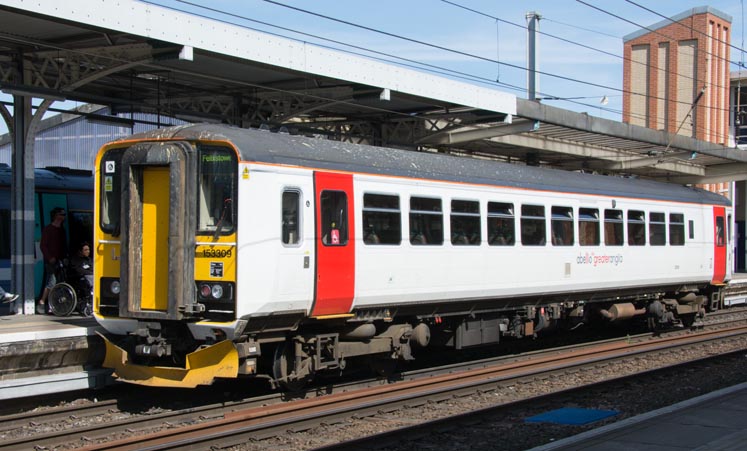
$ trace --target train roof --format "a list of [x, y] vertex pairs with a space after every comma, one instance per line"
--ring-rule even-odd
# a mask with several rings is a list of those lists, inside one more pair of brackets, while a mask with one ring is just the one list
[[[51, 167], [49, 168], [36, 168], [34, 171], [34, 178], [36, 189], [42, 189], [66, 191], [84, 191], [93, 192], [94, 180], [92, 171], [78, 170], [60, 167]], [[4, 165], [0, 165], [0, 186], [10, 186], [12, 173], [10, 166]]]
[[426, 153], [342, 142], [253, 129], [243, 129], [226, 125], [208, 124], [198, 124], [173, 127], [143, 133], [131, 138], [149, 139], [218, 140], [229, 140], [239, 149], [243, 160], [363, 173], [387, 175], [521, 188], [525, 189], [671, 201], [730, 206], [731, 202], [723, 196], [698, 188], [647, 180], [588, 174], [431, 153]]

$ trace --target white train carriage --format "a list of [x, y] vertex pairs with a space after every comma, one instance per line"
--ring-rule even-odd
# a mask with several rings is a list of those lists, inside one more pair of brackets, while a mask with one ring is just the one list
[[320, 371], [340, 368], [362, 356], [373, 363], [412, 358], [414, 348], [441, 345], [459, 348], [495, 343], [503, 336], [531, 336], [551, 323], [589, 320], [593, 314], [611, 321], [646, 314], [653, 325], [693, 320], [701, 312], [709, 296], [730, 277], [728, 232], [730, 205], [723, 197], [698, 189], [648, 181], [589, 175], [440, 155], [418, 153], [219, 126], [198, 125], [162, 130], [105, 146], [98, 159], [97, 198], [101, 212], [98, 218], [96, 267], [98, 284], [96, 318], [110, 332], [106, 362], [124, 380], [151, 385], [188, 386], [209, 383], [215, 378], [268, 373], [277, 383], [292, 387]]

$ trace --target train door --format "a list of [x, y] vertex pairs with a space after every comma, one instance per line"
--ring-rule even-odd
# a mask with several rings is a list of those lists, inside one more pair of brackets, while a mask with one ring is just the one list
[[724, 207], [714, 207], [713, 213], [714, 217], [714, 263], [712, 283], [723, 283], [726, 274], [727, 256], [727, 227]]
[[353, 189], [352, 175], [315, 172], [316, 226], [316, 281], [315, 298], [311, 316], [322, 316], [348, 313], [351, 309], [354, 295], [355, 265]]
[[[38, 297], [41, 297], [44, 272], [44, 261], [40, 246], [42, 231], [51, 221], [50, 212], [55, 208], [62, 208], [68, 211], [67, 195], [63, 193], [39, 193], [35, 198], [35, 248], [36, 254], [34, 268], [34, 287]], [[63, 226], [67, 234], [66, 238], [69, 252], [70, 236], [69, 238], [70, 228], [69, 221], [64, 221]]]
[[281, 240], [279, 252], [276, 279], [285, 282], [278, 285], [279, 294], [283, 299], [313, 301], [314, 279], [315, 272], [314, 268], [313, 253], [315, 242], [313, 202], [314, 195], [312, 178], [305, 176], [292, 176], [285, 173], [282, 178], [283, 184], [280, 192], [281, 208]]
[[[191, 144], [172, 142], [165, 145], [160, 143], [144, 143], [135, 145], [125, 151], [118, 165], [116, 159], [103, 157], [104, 175], [121, 177], [121, 206], [122, 222], [111, 230], [121, 238], [120, 264], [121, 290], [118, 301], [120, 317], [151, 319], [180, 319], [189, 313], [196, 300], [194, 285], [194, 259], [196, 220], [195, 190], [196, 168], [191, 162], [196, 160]], [[116, 194], [113, 179], [104, 182], [112, 185], [111, 194]]]

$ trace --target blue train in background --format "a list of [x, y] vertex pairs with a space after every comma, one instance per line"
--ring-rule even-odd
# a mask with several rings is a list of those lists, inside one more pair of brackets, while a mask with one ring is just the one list
[[[50, 221], [50, 211], [56, 207], [64, 208], [68, 213], [65, 224], [68, 246], [71, 252], [80, 243], [84, 241], [91, 242], [93, 234], [93, 187], [94, 179], [91, 171], [79, 170], [57, 167], [50, 167], [42, 169], [35, 169], [35, 193], [34, 197], [35, 219], [34, 233], [35, 247], [35, 297], [40, 297], [43, 272], [43, 260], [39, 245], [42, 230]], [[11, 271], [10, 262], [11, 248], [11, 167], [0, 163], [0, 284], [8, 292], [11, 288]], [[0, 314], [7, 313], [8, 305], [1, 305]]]

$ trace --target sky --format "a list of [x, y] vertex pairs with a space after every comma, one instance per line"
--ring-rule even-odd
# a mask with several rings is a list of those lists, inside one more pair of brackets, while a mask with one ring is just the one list
[[[710, 6], [732, 17], [731, 44], [731, 71], [739, 70], [739, 64], [747, 58], [744, 54], [744, 0], [713, 0], [709, 2], [685, 0], [416, 0], [338, 1], [328, 0], [149, 0], [148, 2], [323, 46], [373, 57], [507, 92], [526, 98], [526, 14], [532, 11], [540, 15], [539, 56], [539, 96], [549, 105], [620, 121], [622, 108], [623, 36], [666, 19], [655, 13], [669, 17], [698, 6]], [[75, 107], [72, 101], [55, 107]]]

